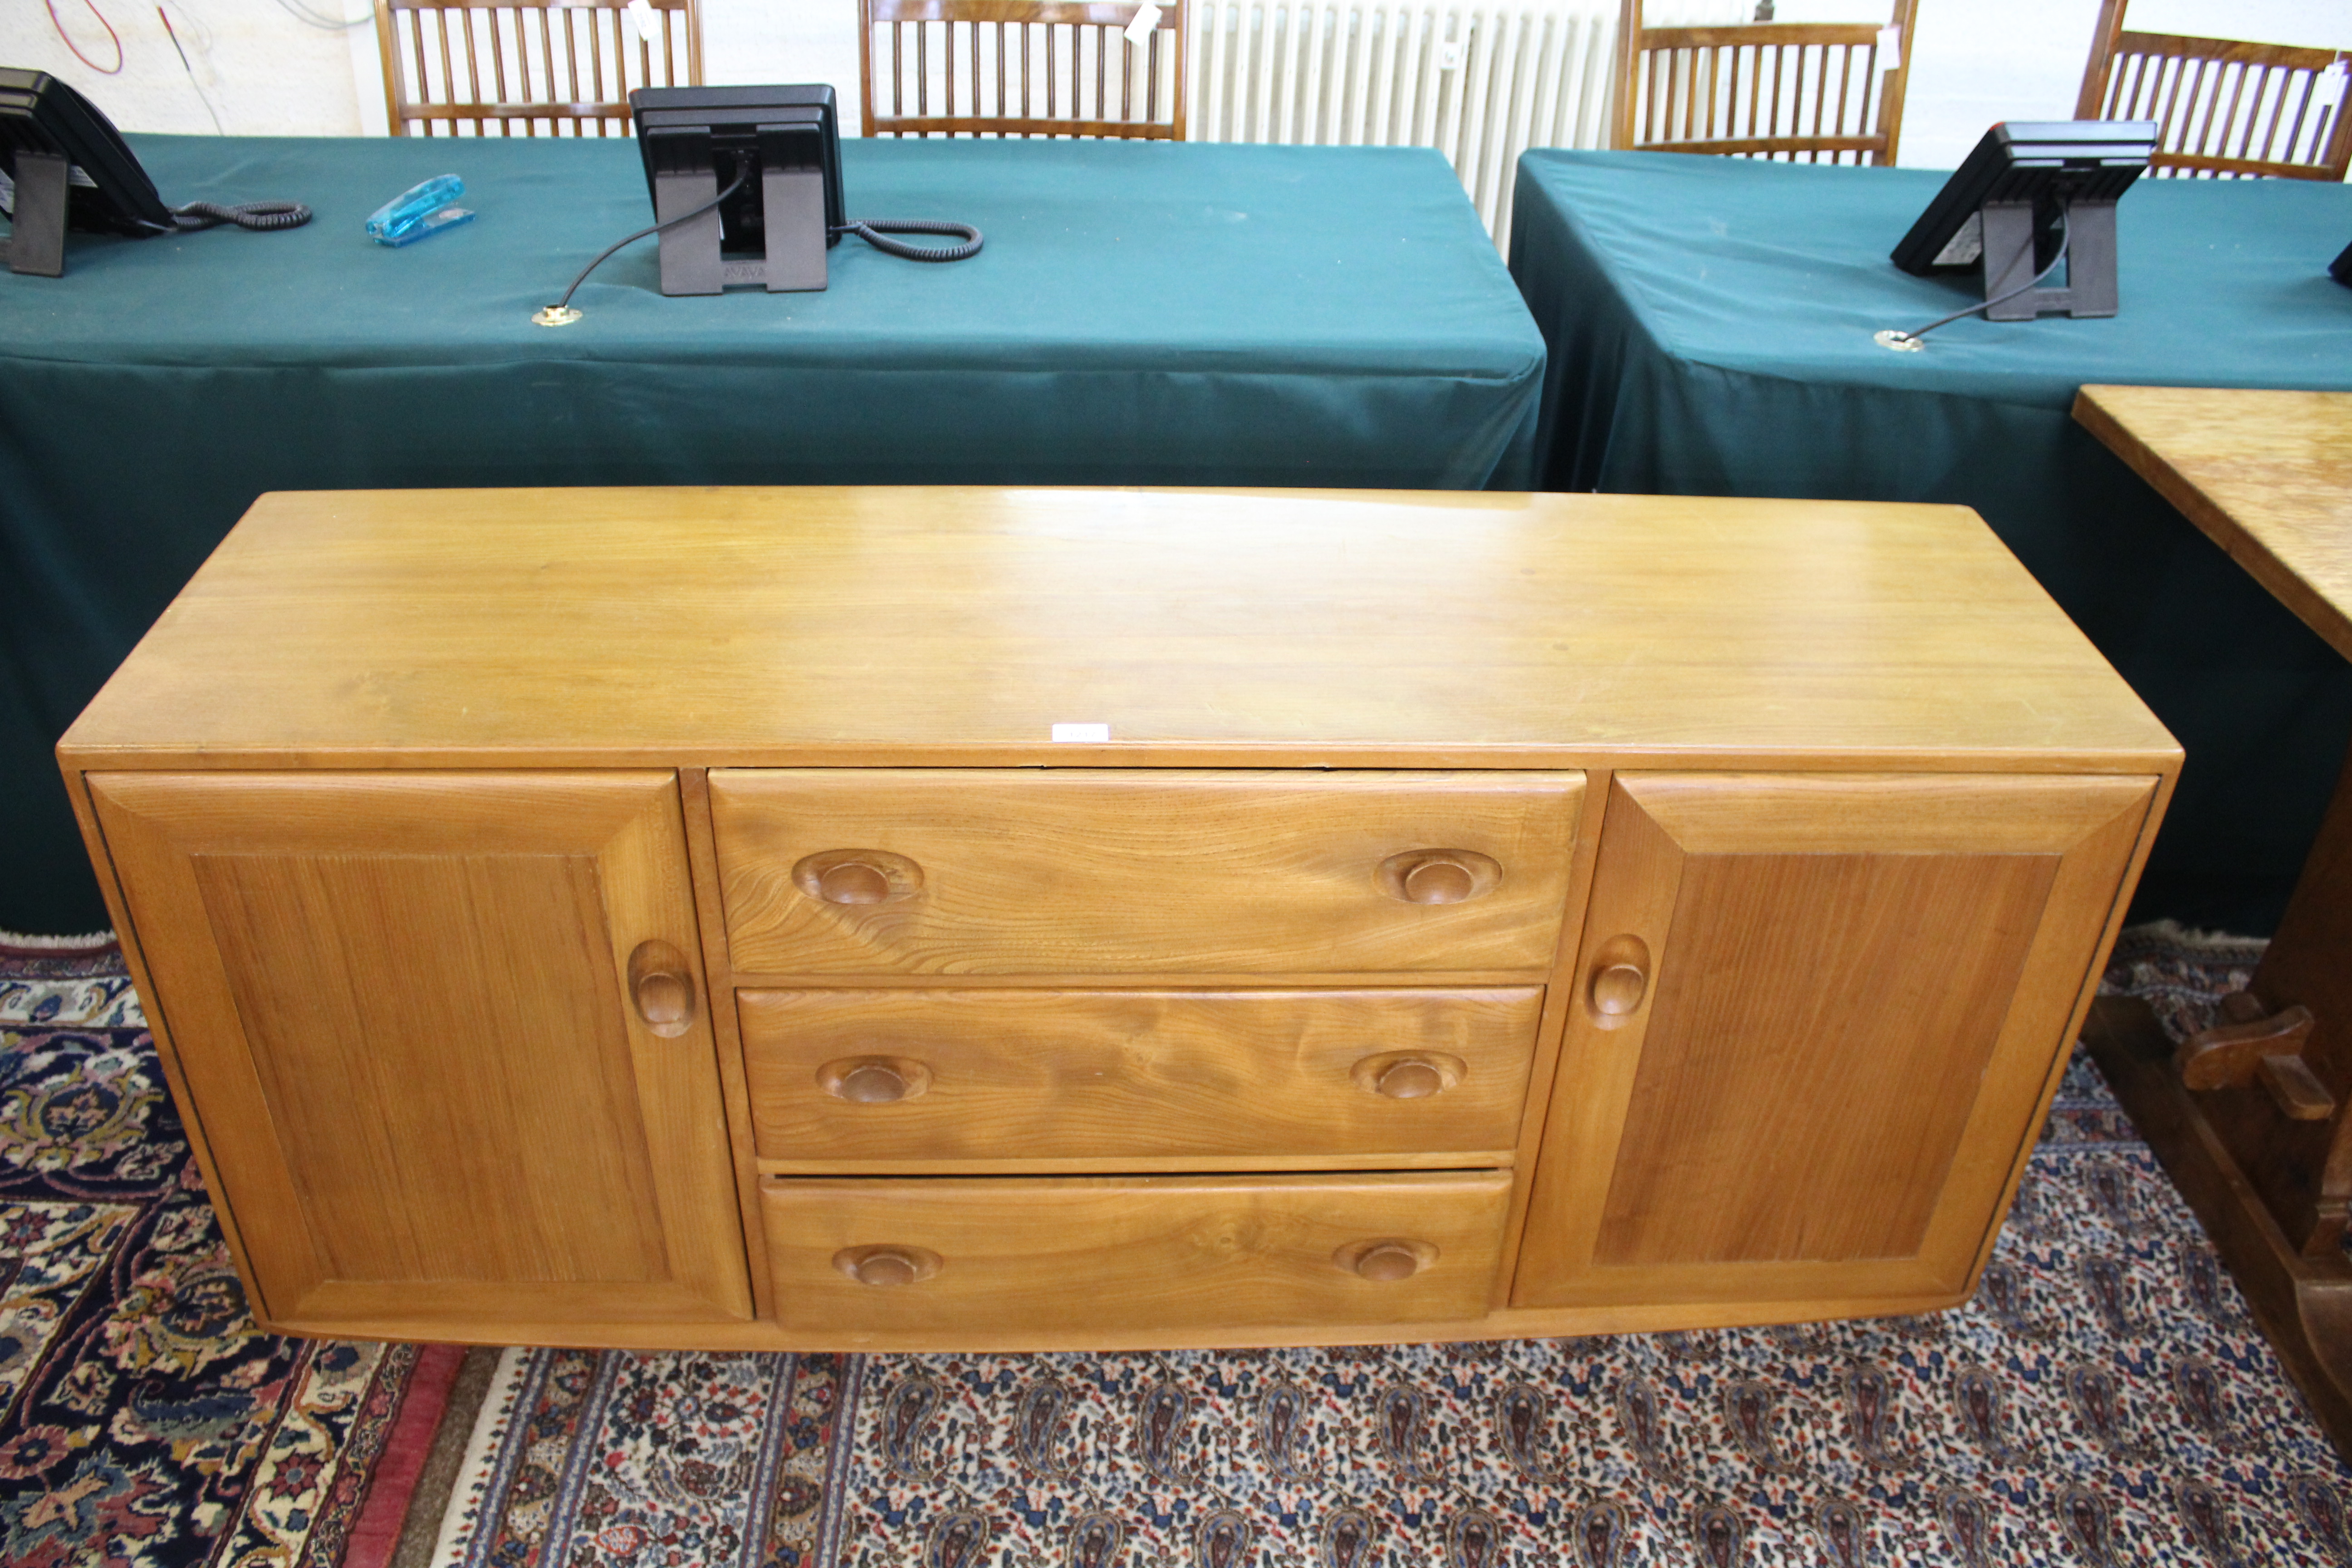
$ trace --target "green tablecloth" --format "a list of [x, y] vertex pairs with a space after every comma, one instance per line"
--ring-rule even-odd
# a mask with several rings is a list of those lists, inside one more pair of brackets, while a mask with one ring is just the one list
[[2069, 417], [2076, 387], [2093, 383], [2352, 389], [2352, 292], [2326, 277], [2326, 263], [2352, 239], [2352, 189], [2297, 182], [2141, 181], [2118, 207], [2122, 313], [2109, 321], [1954, 321], [1914, 355], [1879, 348], [1875, 330], [1916, 327], [1982, 296], [1975, 282], [1910, 278], [1885, 258], [1946, 176], [1932, 172], [1792, 165], [1685, 155], [1533, 152], [1520, 163], [1511, 265], [1551, 350], [1541, 435], [1546, 489], [1958, 502], [1977, 509], [2182, 742], [2188, 763], [2136, 911], [2266, 931], [2307, 845], [2352, 732], [2352, 671]]
[[[1455, 178], [1433, 151], [1077, 142], [845, 142], [844, 179], [852, 216], [960, 218], [986, 232], [983, 255], [949, 267], [907, 262], [844, 240], [824, 294], [661, 298], [653, 241], [620, 253], [578, 291], [582, 322], [548, 330], [529, 321], [599, 248], [650, 220], [634, 142], [221, 140], [132, 137], [167, 201], [299, 198], [318, 218], [291, 234], [206, 233], [140, 241], [72, 236], [64, 279], [0, 276], [0, 531], [13, 598], [0, 715], [0, 818], [9, 827], [0, 928], [55, 931], [104, 923], [48, 747], [253, 498], [276, 489], [593, 484], [915, 482], [1530, 488], [1543, 343]], [[365, 240], [366, 213], [417, 180], [448, 171], [465, 177], [474, 224], [400, 250]]]

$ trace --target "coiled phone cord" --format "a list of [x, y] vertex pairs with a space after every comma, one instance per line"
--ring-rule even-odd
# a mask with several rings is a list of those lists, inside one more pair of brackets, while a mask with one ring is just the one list
[[[985, 243], [981, 231], [971, 225], [942, 220], [856, 219], [829, 230], [834, 233], [856, 235], [877, 249], [908, 259], [929, 262], [949, 262], [966, 258], [980, 252]], [[921, 247], [884, 237], [889, 234], [929, 234], [960, 236], [965, 243], [945, 247]]]
[[312, 212], [306, 205], [289, 201], [269, 201], [226, 205], [197, 201], [171, 210], [178, 231], [197, 231], [226, 224], [255, 231], [284, 230], [301, 226], [311, 221]]

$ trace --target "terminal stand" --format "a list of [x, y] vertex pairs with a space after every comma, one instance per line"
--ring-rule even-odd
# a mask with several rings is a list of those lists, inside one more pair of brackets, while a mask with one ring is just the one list
[[765, 234], [765, 286], [770, 292], [824, 290], [827, 286], [827, 230], [820, 138], [813, 126], [762, 125], [759, 128]]
[[[2063, 313], [2076, 318], [2112, 317], [2117, 313], [2119, 298], [2116, 271], [2116, 203], [2111, 200], [2080, 200], [2061, 204], [2067, 216], [2066, 287], [2031, 289], [1984, 311], [1990, 321], [2029, 321], [2044, 314]], [[1986, 202], [1980, 210], [1984, 297], [1990, 301], [2029, 283], [2040, 269], [2034, 202]]]
[[[724, 255], [721, 210], [715, 207], [659, 234], [660, 288], [665, 296], [719, 293], [727, 285], [761, 284], [772, 292], [824, 290], [827, 285], [827, 236], [820, 140], [812, 126], [763, 124], [758, 128], [760, 195], [745, 207], [761, 215], [765, 253], [759, 257]], [[706, 130], [648, 132], [655, 165], [656, 220], [663, 225], [711, 202], [722, 188], [712, 158], [711, 137]]]
[[11, 237], [0, 246], [13, 273], [61, 278], [68, 213], [68, 160], [62, 155], [22, 150], [16, 153]]

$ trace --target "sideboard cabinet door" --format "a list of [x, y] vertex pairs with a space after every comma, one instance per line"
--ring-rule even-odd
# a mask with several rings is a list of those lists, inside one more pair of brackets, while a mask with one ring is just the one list
[[1763, 1319], [1908, 1310], [1965, 1290], [2028, 1144], [2153, 795], [2153, 778], [2109, 776], [1619, 774], [1612, 781], [1559, 1072], [1512, 1296], [1520, 1307], [1697, 1301], [1733, 1304]]
[[572, 1338], [600, 1324], [737, 1321], [750, 1316], [746, 1266], [674, 774], [642, 772], [523, 773], [100, 773], [88, 780], [154, 994], [146, 999], [220, 1189], [215, 1194], [265, 1321], [306, 1331], [488, 1339]]

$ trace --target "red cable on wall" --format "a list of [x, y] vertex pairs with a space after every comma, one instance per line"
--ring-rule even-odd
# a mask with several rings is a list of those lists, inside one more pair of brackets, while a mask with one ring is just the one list
[[58, 11], [56, 0], [45, 0], [52, 23], [60, 37], [75, 57], [90, 68], [103, 75], [120, 74], [124, 65], [123, 47], [120, 36], [97, 6], [94, 0], [84, 0], [85, 4], [105, 29], [113, 42], [117, 55], [116, 64], [110, 68], [101, 66], [82, 52], [67, 32]]

